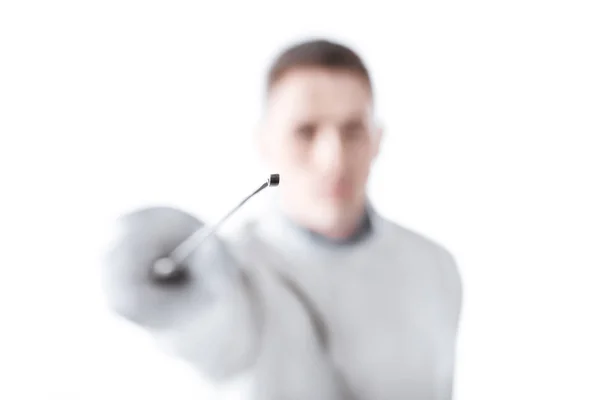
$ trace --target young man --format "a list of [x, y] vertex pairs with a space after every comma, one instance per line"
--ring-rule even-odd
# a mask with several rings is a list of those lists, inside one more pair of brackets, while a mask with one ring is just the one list
[[214, 238], [201, 245], [186, 261], [186, 273], [175, 279], [155, 282], [148, 278], [152, 263], [164, 256], [203, 223], [183, 211], [167, 208], [149, 208], [128, 214], [119, 220], [120, 232], [105, 259], [107, 297], [116, 313], [150, 330], [162, 344], [216, 382], [231, 382], [245, 376], [247, 398], [266, 399], [447, 400], [452, 398], [456, 338], [461, 307], [461, 283], [454, 259], [446, 249], [428, 239], [381, 217], [367, 200], [366, 185], [372, 163], [378, 153], [382, 132], [374, 120], [371, 78], [359, 56], [345, 46], [324, 40], [314, 40], [295, 45], [280, 54], [269, 72], [264, 117], [256, 139], [264, 160], [282, 176], [275, 207], [262, 218], [248, 222], [235, 234], [225, 240]]

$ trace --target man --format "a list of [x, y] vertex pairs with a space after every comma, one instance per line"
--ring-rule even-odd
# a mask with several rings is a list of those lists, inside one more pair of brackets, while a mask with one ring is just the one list
[[266, 399], [447, 400], [452, 398], [456, 340], [461, 304], [461, 284], [455, 261], [447, 250], [423, 236], [382, 218], [370, 204], [365, 190], [372, 162], [378, 154], [382, 133], [374, 118], [372, 81], [360, 57], [348, 47], [325, 40], [312, 40], [288, 48], [275, 61], [269, 73], [263, 121], [255, 139], [265, 162], [282, 176], [276, 203], [263, 218], [247, 222], [236, 234], [224, 240], [213, 238], [193, 253], [186, 262], [186, 274], [158, 283], [147, 278], [152, 263], [166, 254], [203, 223], [183, 211], [167, 208], [151, 208], [129, 213], [119, 220], [120, 233], [107, 253], [105, 266], [107, 295], [116, 313], [150, 330], [160, 343], [216, 382], [231, 382], [245, 376], [247, 398]]

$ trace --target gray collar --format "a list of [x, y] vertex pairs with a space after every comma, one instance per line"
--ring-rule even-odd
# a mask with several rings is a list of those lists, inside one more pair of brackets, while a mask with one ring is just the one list
[[295, 230], [308, 239], [323, 246], [332, 247], [346, 247], [358, 244], [368, 239], [373, 234], [373, 226], [371, 210], [367, 206], [363, 217], [356, 231], [350, 236], [346, 238], [338, 240], [329, 238], [301, 226], [286, 218], [286, 223], [290, 228]]

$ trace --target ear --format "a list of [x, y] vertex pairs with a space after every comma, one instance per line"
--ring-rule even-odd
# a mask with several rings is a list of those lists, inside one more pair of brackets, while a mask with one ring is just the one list
[[381, 145], [383, 138], [384, 130], [382, 126], [378, 124], [375, 128], [373, 134], [373, 145], [372, 160], [376, 159], [380, 152]]

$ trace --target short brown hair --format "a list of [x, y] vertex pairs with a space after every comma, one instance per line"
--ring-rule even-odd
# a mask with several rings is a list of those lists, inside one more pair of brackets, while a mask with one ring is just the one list
[[314, 39], [295, 44], [281, 52], [276, 58], [269, 69], [267, 77], [266, 88], [268, 94], [275, 84], [285, 75], [293, 70], [301, 68], [319, 68], [355, 72], [366, 80], [371, 91], [373, 90], [370, 74], [362, 59], [355, 51], [348, 47], [339, 43], [324, 39]]

